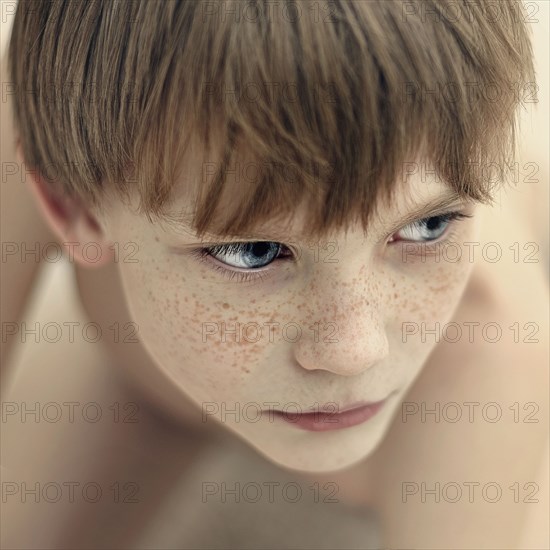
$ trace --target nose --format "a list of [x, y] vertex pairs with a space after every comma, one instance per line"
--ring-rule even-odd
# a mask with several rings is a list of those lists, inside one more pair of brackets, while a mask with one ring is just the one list
[[308, 312], [303, 318], [303, 327], [302, 336], [294, 345], [294, 356], [299, 365], [307, 370], [324, 370], [347, 377], [357, 375], [371, 368], [385, 359], [389, 352], [389, 345], [380, 309], [380, 301], [375, 294], [379, 290], [371, 284], [331, 279], [325, 279], [322, 284], [312, 285], [302, 296], [302, 309]]

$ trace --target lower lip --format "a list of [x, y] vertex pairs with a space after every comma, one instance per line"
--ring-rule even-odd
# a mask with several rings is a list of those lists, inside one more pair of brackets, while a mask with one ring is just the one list
[[291, 412], [270, 411], [275, 418], [280, 418], [289, 423], [301, 429], [309, 431], [325, 431], [341, 429], [351, 427], [365, 422], [375, 415], [383, 406], [387, 400], [385, 400], [367, 405], [339, 413], [324, 413], [319, 411], [311, 413], [300, 414]]

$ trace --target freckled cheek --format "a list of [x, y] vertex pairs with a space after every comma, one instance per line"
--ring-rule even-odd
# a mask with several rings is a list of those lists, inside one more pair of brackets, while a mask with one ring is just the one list
[[459, 303], [472, 266], [463, 262], [457, 264], [428, 262], [409, 266], [397, 276], [392, 284], [391, 295], [387, 295], [384, 303], [388, 309], [386, 320], [387, 335], [394, 354], [392, 362], [396, 369], [396, 375], [404, 381], [412, 381], [424, 364], [431, 351], [437, 344], [435, 336], [424, 336], [437, 329], [438, 323], [442, 326], [451, 321], [453, 313]]
[[415, 265], [410, 277], [411, 283], [408, 289], [409, 296], [404, 299], [401, 317], [411, 321], [420, 321], [445, 322], [449, 320], [459, 303], [472, 269], [472, 264], [463, 258], [455, 262], [444, 260], [437, 262], [432, 258], [422, 265]]
[[[222, 392], [230, 387], [233, 382], [240, 381], [265, 363], [275, 343], [266, 344], [270, 339], [270, 329], [262, 323], [277, 321], [276, 304], [258, 306], [255, 299], [245, 307], [239, 307], [224, 294], [225, 299], [220, 300], [198, 284], [194, 276], [185, 277], [169, 262], [151, 262], [146, 266], [141, 266], [141, 272], [134, 271], [126, 276], [130, 291], [133, 314], [140, 328], [140, 337], [148, 350], [160, 366], [173, 374], [182, 384], [183, 388], [207, 396]], [[257, 324], [261, 327], [261, 333], [254, 329]], [[246, 324], [250, 325], [249, 330], [243, 330]]]
[[168, 371], [180, 382], [183, 389], [206, 396], [221, 392], [223, 388], [231, 386], [231, 381], [248, 375], [256, 365], [261, 363], [261, 353], [267, 353], [266, 347], [243, 339], [236, 343], [229, 330], [223, 335], [222, 322], [230, 330], [235, 320], [243, 323], [256, 320], [257, 312], [241, 309], [237, 310], [225, 300], [218, 300], [212, 297], [212, 289], [201, 283], [201, 270], [186, 274], [185, 262], [179, 256], [160, 253], [154, 241], [144, 236], [128, 222], [128, 230], [124, 236], [126, 242], [142, 242], [141, 249], [149, 254], [141, 253], [136, 263], [119, 262], [120, 273], [127, 301], [133, 320], [136, 324], [140, 340], [161, 370]]

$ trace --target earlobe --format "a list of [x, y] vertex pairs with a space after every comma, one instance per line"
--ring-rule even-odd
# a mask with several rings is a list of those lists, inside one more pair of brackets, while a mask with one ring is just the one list
[[[75, 261], [84, 267], [92, 268], [104, 266], [114, 260], [114, 249], [111, 242], [107, 239], [100, 224], [92, 212], [77, 198], [62, 196], [54, 192], [38, 170], [26, 170], [22, 169], [26, 176], [26, 182], [44, 218], [65, 249], [70, 260]], [[23, 166], [24, 160], [19, 141], [16, 150], [18, 162]]]

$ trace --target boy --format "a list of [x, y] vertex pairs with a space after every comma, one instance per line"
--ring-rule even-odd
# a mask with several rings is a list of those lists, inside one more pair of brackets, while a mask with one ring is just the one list
[[[58, 303], [29, 342], [4, 404], [6, 544], [13, 547], [169, 547], [317, 546], [318, 530], [324, 529], [321, 543], [342, 547], [444, 548], [545, 547], [542, 514], [548, 498], [543, 476], [548, 429], [547, 316], [548, 288], [536, 256], [539, 239], [519, 191], [507, 197], [502, 186], [511, 164], [516, 110], [533, 95], [534, 74], [523, 9], [512, 1], [499, 3], [499, 18], [482, 2], [285, 2], [279, 13], [273, 3], [145, 2], [23, 2], [18, 5], [9, 54], [19, 160], [33, 170], [24, 177], [42, 214], [75, 268], [78, 300]], [[211, 522], [214, 508], [228, 521], [251, 517], [239, 539], [213, 541], [193, 524]], [[253, 531], [256, 521], [268, 525], [273, 520], [270, 503], [288, 526], [282, 538], [264, 538]], [[240, 477], [263, 488], [259, 502], [234, 483]], [[319, 503], [330, 512], [307, 530], [299, 528], [317, 516]], [[281, 479], [296, 489], [296, 495], [275, 492]], [[357, 513], [362, 519], [352, 530], [345, 524]], [[53, 321], [56, 337], [42, 330]]]

